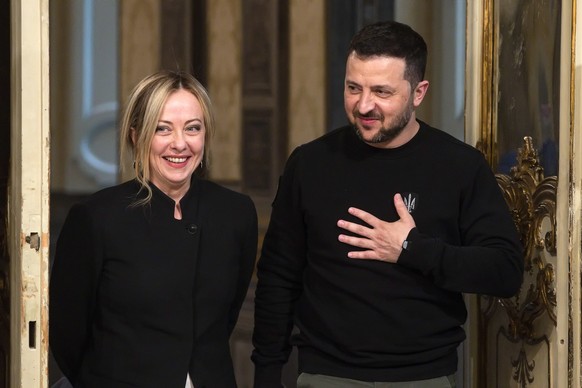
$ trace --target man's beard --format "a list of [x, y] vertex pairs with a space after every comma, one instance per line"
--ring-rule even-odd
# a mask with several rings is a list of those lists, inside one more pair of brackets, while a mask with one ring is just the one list
[[362, 130], [355, 119], [360, 118], [372, 118], [376, 119], [380, 122], [383, 122], [385, 117], [381, 114], [378, 114], [373, 111], [367, 114], [363, 115], [358, 112], [357, 107], [353, 111], [354, 121], [353, 125], [359, 138], [366, 143], [373, 144], [388, 143], [400, 135], [410, 120], [414, 111], [413, 103], [409, 103], [405, 111], [401, 115], [397, 116], [389, 123], [387, 127], [381, 127], [377, 133], [369, 140], [365, 139], [363, 135]]

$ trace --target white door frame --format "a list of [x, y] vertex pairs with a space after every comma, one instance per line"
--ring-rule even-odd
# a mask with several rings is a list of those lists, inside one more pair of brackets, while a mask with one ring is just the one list
[[[557, 304], [557, 345], [553, 354], [551, 387], [582, 387], [582, 314], [580, 310], [581, 301], [582, 217], [582, 130], [582, 56], [577, 54], [582, 52], [582, 29], [578, 29], [576, 21], [582, 19], [582, 3], [577, 0], [562, 0], [561, 32], [560, 107], [559, 171], [556, 210], [557, 227], [556, 246], [559, 261], [555, 272]], [[487, 64], [483, 53], [486, 49], [485, 24], [491, 10], [492, 0], [467, 0], [467, 41], [466, 64], [465, 123], [465, 141], [474, 146], [483, 139], [483, 131], [487, 124], [483, 117], [482, 108], [486, 99], [494, 98], [491, 94], [483, 91], [482, 83]], [[468, 338], [466, 345], [468, 349], [464, 362], [466, 373], [465, 387], [477, 387], [479, 383], [470, 379], [479, 366], [477, 360], [478, 349], [476, 320], [470, 318], [467, 330]], [[469, 303], [471, 318], [478, 314], [473, 303]]]
[[10, 387], [48, 387], [48, 282], [49, 210], [49, 37], [48, 0], [11, 0], [11, 166], [9, 188], [8, 219], [11, 306], [10, 313], [11, 326]]

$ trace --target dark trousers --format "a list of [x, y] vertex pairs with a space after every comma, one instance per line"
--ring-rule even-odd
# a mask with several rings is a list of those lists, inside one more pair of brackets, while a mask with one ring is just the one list
[[455, 388], [456, 384], [454, 375], [441, 377], [425, 380], [402, 382], [371, 382], [355, 380], [331, 376], [305, 373], [301, 373], [297, 380], [297, 388]]

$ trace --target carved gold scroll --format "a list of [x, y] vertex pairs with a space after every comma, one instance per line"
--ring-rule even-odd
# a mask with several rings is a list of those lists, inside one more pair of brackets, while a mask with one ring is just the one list
[[497, 174], [496, 178], [510, 209], [514, 222], [520, 234], [524, 249], [525, 273], [521, 290], [514, 297], [505, 299], [481, 296], [480, 301], [481, 316], [480, 331], [483, 337], [480, 342], [482, 359], [486, 364], [483, 369], [495, 372], [481, 377], [485, 386], [507, 387], [512, 386], [523, 387], [550, 386], [552, 367], [551, 353], [552, 340], [557, 322], [556, 313], [556, 298], [554, 272], [556, 256], [556, 206], [557, 176], [544, 177], [544, 172], [533, 144], [531, 137], [525, 137], [523, 147], [518, 150], [517, 164], [511, 168], [509, 174]]

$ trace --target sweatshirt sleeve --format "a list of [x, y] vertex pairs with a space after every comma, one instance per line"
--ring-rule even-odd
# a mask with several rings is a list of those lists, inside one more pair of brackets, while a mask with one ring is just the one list
[[56, 361], [64, 375], [74, 384], [79, 373], [83, 358], [84, 351], [88, 343], [91, 327], [91, 316], [94, 309], [96, 288], [101, 259], [98, 237], [94, 232], [88, 210], [85, 205], [75, 205], [70, 211], [65, 221], [57, 242], [55, 258], [50, 279], [50, 302], [49, 306], [50, 318], [50, 328], [49, 337], [51, 350]]
[[461, 196], [459, 224], [459, 231], [461, 238], [461, 244], [457, 246], [446, 243], [442, 239], [433, 237], [427, 232], [416, 228], [411, 231], [407, 239], [410, 243], [409, 248], [402, 251], [397, 264], [420, 271], [426, 276], [430, 277], [438, 286], [455, 292], [475, 293], [501, 297], [511, 297], [518, 291], [522, 283], [524, 266], [523, 251], [516, 227], [494, 176], [484, 159], [479, 165], [467, 189]]
[[277, 194], [273, 203], [270, 223], [263, 244], [262, 252], [257, 267], [257, 275], [258, 279], [255, 297], [255, 323], [253, 337], [254, 350], [252, 354], [252, 359], [255, 365], [255, 387], [281, 387], [281, 379], [282, 367], [287, 361], [291, 351], [290, 336], [293, 326], [294, 306], [302, 291], [302, 279], [306, 254], [305, 231], [300, 205], [300, 185], [296, 180], [296, 169], [298, 164], [297, 151], [290, 157], [283, 175], [280, 180]]

